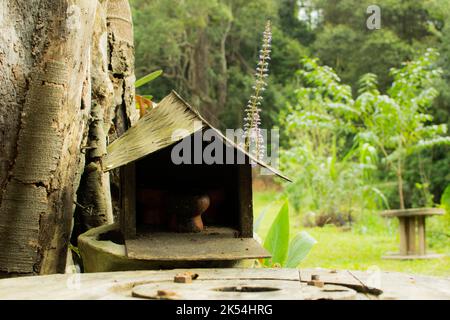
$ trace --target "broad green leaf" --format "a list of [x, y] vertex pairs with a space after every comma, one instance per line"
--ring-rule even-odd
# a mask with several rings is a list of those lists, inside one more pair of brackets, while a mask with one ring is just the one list
[[258, 217], [254, 223], [253, 231], [257, 233], [261, 224], [261, 223], [266, 215], [268, 211], [272, 205], [272, 203], [269, 204], [263, 208], [263, 209], [260, 213]]
[[161, 70], [157, 70], [139, 79], [135, 82], [135, 88], [136, 88], [140, 87], [149, 82], [152, 81], [161, 75], [164, 72]]
[[313, 237], [306, 232], [302, 231], [297, 234], [291, 242], [289, 246], [288, 255], [285, 265], [282, 267], [291, 268], [296, 268], [304, 258], [305, 258], [312, 248], [317, 242]]
[[272, 265], [276, 263], [283, 265], [286, 259], [288, 251], [289, 241], [289, 215], [288, 202], [286, 201], [280, 210], [277, 216], [271, 226], [267, 235], [264, 243], [264, 247], [272, 254], [272, 259], [265, 259], [265, 265], [271, 264], [269, 260], [271, 260]]

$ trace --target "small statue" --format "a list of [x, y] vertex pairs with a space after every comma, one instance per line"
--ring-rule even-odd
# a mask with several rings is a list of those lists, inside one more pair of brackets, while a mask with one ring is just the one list
[[171, 219], [169, 227], [171, 231], [189, 233], [202, 231], [204, 227], [201, 215], [207, 210], [210, 205], [210, 197], [206, 192], [196, 191], [175, 191], [170, 193], [168, 199], [168, 212], [171, 216]]

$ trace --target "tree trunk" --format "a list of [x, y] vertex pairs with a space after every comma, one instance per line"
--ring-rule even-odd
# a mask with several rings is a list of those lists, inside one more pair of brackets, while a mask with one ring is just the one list
[[405, 209], [404, 191], [403, 188], [403, 177], [402, 179], [403, 171], [403, 164], [401, 152], [402, 150], [402, 146], [403, 145], [399, 144], [399, 148], [400, 152], [399, 157], [397, 163], [397, 172], [396, 170], [397, 177], [398, 189], [399, 199], [400, 209]]
[[[106, 151], [106, 137], [112, 123], [117, 125], [117, 118], [129, 126], [133, 111], [133, 65], [130, 15], [127, 1], [63, 0], [21, 0], [0, 2], [0, 95], [0, 182], [0, 274], [45, 274], [65, 271], [68, 241], [71, 233], [77, 193], [85, 166], [89, 169], [83, 177], [85, 190], [94, 190], [94, 197], [90, 198], [94, 224], [111, 222], [111, 202], [108, 196], [108, 177], [101, 172], [101, 158]], [[118, 25], [108, 19], [110, 10], [128, 16]], [[118, 63], [128, 71], [116, 73]], [[127, 41], [122, 41], [123, 34], [128, 35]], [[122, 89], [116, 88], [119, 81]], [[122, 127], [115, 132], [124, 132]], [[115, 47], [120, 41], [120, 49]], [[116, 105], [121, 105], [118, 113]]]
[[220, 75], [218, 79], [217, 92], [218, 92], [217, 101], [217, 109], [221, 111], [225, 110], [225, 106], [227, 101], [228, 83], [228, 69], [226, 51], [226, 42], [230, 31], [232, 26], [232, 22], [231, 18], [228, 22], [220, 43]]
[[[96, 58], [91, 60], [92, 86], [92, 99], [91, 122], [89, 136], [89, 142], [86, 153], [86, 168], [80, 185], [78, 207], [76, 213], [76, 227], [73, 237], [75, 242], [78, 235], [91, 228], [111, 223], [119, 210], [119, 198], [120, 188], [118, 171], [114, 172], [111, 179], [108, 173], [102, 173], [101, 159], [106, 153], [106, 140], [112, 141], [125, 132], [127, 128], [138, 119], [137, 113], [133, 108], [134, 86], [133, 35], [130, 9], [127, 1], [119, 0], [102, 1], [103, 5], [98, 7], [96, 22], [93, 35], [93, 51]], [[110, 183], [113, 190], [117, 190], [111, 198]]]

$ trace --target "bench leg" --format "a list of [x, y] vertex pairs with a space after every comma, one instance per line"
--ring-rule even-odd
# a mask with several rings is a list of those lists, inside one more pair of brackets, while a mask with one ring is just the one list
[[415, 217], [409, 217], [408, 220], [408, 255], [412, 255], [416, 254], [416, 222]]
[[403, 217], [399, 217], [399, 222], [400, 242], [400, 255], [407, 255], [408, 251], [408, 223], [407, 218]]
[[426, 246], [425, 221], [425, 217], [423, 216], [419, 216], [418, 219], [418, 227], [419, 247], [419, 254], [421, 255], [425, 255], [426, 253]]

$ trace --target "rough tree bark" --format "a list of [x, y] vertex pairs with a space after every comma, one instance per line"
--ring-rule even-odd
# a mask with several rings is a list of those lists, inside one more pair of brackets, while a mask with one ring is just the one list
[[[98, 7], [93, 37], [93, 51], [96, 58], [92, 60], [92, 99], [91, 122], [86, 157], [86, 169], [81, 182], [77, 212], [77, 225], [75, 236], [93, 227], [111, 223], [119, 210], [120, 179], [117, 171], [114, 171], [111, 180], [109, 174], [102, 174], [101, 160], [106, 152], [106, 140], [111, 142], [119, 136], [138, 119], [137, 112], [133, 108], [134, 86], [133, 35], [130, 9], [127, 1], [119, 0], [111, 0], [107, 1], [101, 1], [103, 5]], [[110, 185], [113, 191], [113, 195], [111, 198]]]
[[[77, 202], [84, 208], [91, 208], [89, 217], [83, 220], [87, 227], [112, 222], [112, 210], [109, 195], [109, 177], [101, 173], [101, 158], [106, 151], [106, 137], [120, 135], [132, 122], [134, 116], [133, 99], [133, 51], [131, 17], [128, 2], [124, 0], [8, 0], [0, 3], [0, 133], [0, 274], [43, 274], [64, 272], [68, 243], [72, 229], [73, 213]], [[82, 203], [77, 201], [77, 189]], [[82, 188], [78, 190], [82, 178]]]

